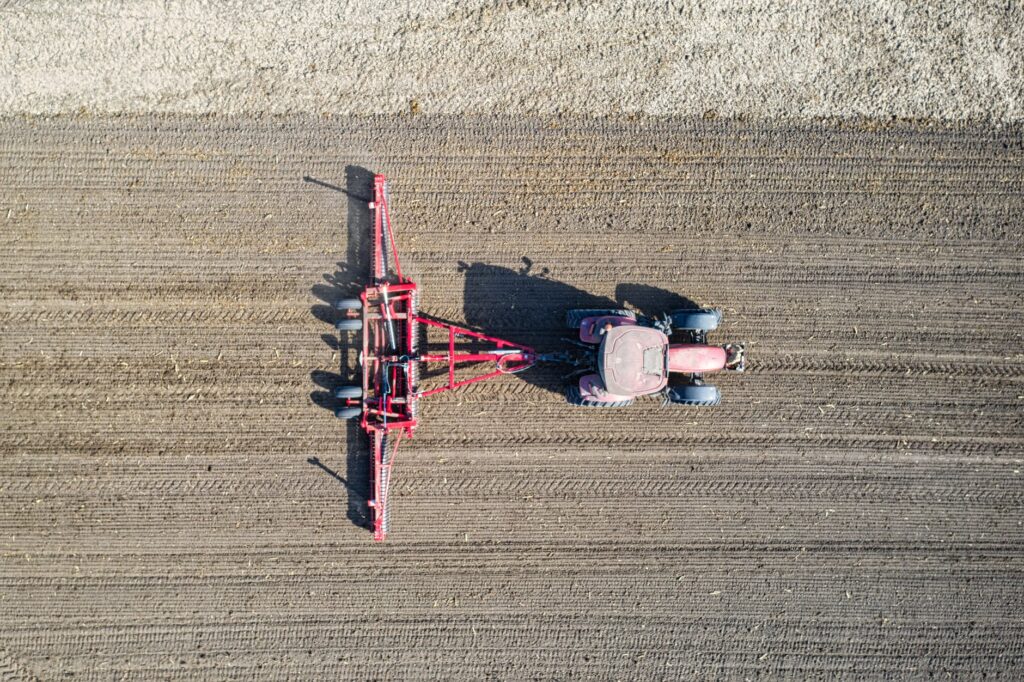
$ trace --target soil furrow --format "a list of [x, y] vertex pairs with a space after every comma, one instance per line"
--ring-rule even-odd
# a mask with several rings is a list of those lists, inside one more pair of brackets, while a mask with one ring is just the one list
[[[575, 119], [59, 117], [0, 121], [0, 539], [0, 673], [40, 679], [403, 679], [587, 679], [1013, 677], [1024, 667], [1023, 566], [1024, 354], [1024, 134], [1020, 127], [761, 123], [690, 119]], [[649, 314], [698, 305], [723, 307], [725, 318], [712, 340], [748, 343], [750, 372], [715, 379], [725, 398], [715, 410], [661, 409], [654, 399], [621, 411], [573, 411], [563, 402], [563, 368], [546, 367], [424, 400], [421, 427], [396, 461], [390, 541], [379, 547], [367, 534], [368, 453], [358, 431], [334, 420], [332, 389], [351, 382], [356, 353], [333, 329], [332, 301], [356, 290], [363, 275], [358, 244], [370, 171], [389, 173], [403, 266], [420, 281], [424, 312], [549, 351], [562, 347], [566, 309], [623, 307]]]

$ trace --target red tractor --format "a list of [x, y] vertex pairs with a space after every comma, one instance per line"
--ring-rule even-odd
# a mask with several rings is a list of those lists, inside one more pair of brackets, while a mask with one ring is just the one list
[[[568, 401], [575, 405], [597, 407], [625, 407], [637, 396], [662, 393], [671, 403], [714, 406], [721, 399], [717, 388], [703, 383], [704, 374], [725, 369], [740, 371], [744, 369], [743, 345], [733, 343], [720, 347], [706, 345], [706, 334], [720, 324], [721, 312], [712, 309], [678, 310], [660, 319], [640, 317], [628, 310], [572, 310], [567, 315], [568, 327], [578, 331], [579, 339], [568, 339], [574, 350], [542, 354], [527, 346], [480, 333], [421, 313], [418, 308], [419, 286], [402, 273], [390, 217], [387, 182], [382, 174], [374, 178], [372, 250], [368, 281], [358, 297], [333, 302], [342, 317], [334, 324], [339, 332], [359, 334], [360, 384], [335, 387], [333, 394], [339, 403], [335, 413], [341, 419], [357, 419], [370, 440], [373, 469], [373, 492], [369, 504], [373, 511], [375, 540], [384, 540], [389, 532], [391, 473], [398, 447], [404, 437], [411, 438], [419, 424], [419, 401], [429, 396], [507, 374], [520, 372], [540, 363], [563, 363], [575, 368], [568, 377], [579, 377], [567, 388]], [[421, 385], [422, 369], [441, 370], [430, 388]], [[669, 372], [689, 374], [688, 382], [668, 387]], [[470, 364], [484, 364], [484, 372], [467, 377], [463, 370]], [[686, 343], [669, 344], [670, 335], [683, 333]], [[426, 338], [429, 329], [435, 339]]]
[[[639, 317], [629, 310], [585, 310], [569, 310], [566, 320], [567, 326], [579, 334], [578, 345], [586, 349], [583, 375], [566, 389], [567, 400], [573, 405], [610, 408], [631, 406], [635, 397], [661, 393], [669, 403], [700, 406], [715, 406], [722, 400], [718, 388], [704, 382], [704, 374], [725, 370], [741, 372], [745, 369], [744, 345], [735, 343], [718, 346], [707, 345], [707, 333], [717, 328], [722, 316], [718, 309], [676, 310], [660, 318]], [[688, 375], [686, 383], [668, 386], [670, 372]], [[680, 337], [681, 343], [669, 343], [672, 335]]]

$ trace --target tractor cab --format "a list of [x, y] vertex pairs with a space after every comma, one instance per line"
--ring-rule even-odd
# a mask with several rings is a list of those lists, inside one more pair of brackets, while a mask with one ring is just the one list
[[634, 324], [621, 324], [604, 332], [598, 352], [598, 372], [607, 391], [613, 394], [630, 396], [650, 394], [662, 390], [668, 382], [668, 337], [659, 330]]
[[[571, 404], [589, 407], [623, 407], [632, 404], [634, 398], [663, 392], [669, 403], [706, 406], [719, 404], [720, 394], [716, 387], [705, 383], [704, 375], [725, 370], [742, 372], [745, 368], [744, 345], [735, 343], [716, 346], [707, 344], [707, 332], [716, 328], [722, 315], [717, 309], [676, 310], [660, 318], [638, 317], [633, 311], [580, 309], [567, 311], [566, 324], [579, 333], [579, 345], [592, 348], [589, 362], [577, 380], [566, 389], [566, 397]], [[671, 374], [688, 375], [685, 382], [667, 386]], [[670, 344], [669, 333], [678, 341]]]

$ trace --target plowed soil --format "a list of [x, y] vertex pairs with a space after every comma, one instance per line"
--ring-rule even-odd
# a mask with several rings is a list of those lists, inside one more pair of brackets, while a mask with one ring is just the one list
[[[1024, 665], [1024, 426], [1024, 248], [1024, 135], [1020, 128], [845, 128], [691, 120], [592, 122], [520, 120], [123, 118], [0, 122], [0, 671], [28, 679], [274, 679], [621, 679], [1019, 676]], [[366, 529], [367, 445], [332, 416], [328, 390], [342, 383], [351, 358], [326, 303], [354, 286], [369, 170], [392, 176], [395, 224], [404, 265], [421, 282], [423, 310], [546, 350], [559, 349], [565, 309], [612, 305], [653, 312], [694, 302], [725, 309], [718, 339], [747, 341], [751, 370], [719, 379], [724, 404], [709, 410], [664, 408], [653, 399], [619, 411], [570, 410], [561, 397], [559, 368], [543, 368], [425, 400], [417, 438], [398, 451], [390, 540], [376, 545]]]

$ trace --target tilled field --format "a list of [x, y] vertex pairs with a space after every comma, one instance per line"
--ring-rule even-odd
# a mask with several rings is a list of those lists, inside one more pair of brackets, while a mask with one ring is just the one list
[[[713, 121], [611, 122], [426, 119], [281, 119], [122, 118], [0, 122], [0, 551], [0, 671], [25, 678], [148, 679], [654, 678], [1018, 676], [1024, 666], [1023, 302], [1024, 136], [1020, 128], [984, 129], [775, 127]], [[352, 288], [368, 170], [389, 173], [403, 265], [421, 282], [423, 310], [548, 350], [558, 348], [564, 310], [613, 302], [651, 313], [689, 300], [726, 309], [719, 340], [746, 340], [752, 369], [719, 381], [725, 398], [717, 410], [661, 409], [653, 399], [623, 411], [577, 411], [563, 404], [557, 368], [498, 380], [424, 402], [420, 432], [398, 455], [389, 543], [374, 545], [366, 528], [367, 446], [330, 415], [328, 395], [352, 360], [332, 328], [326, 301]]]

